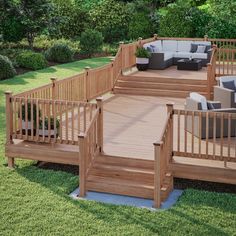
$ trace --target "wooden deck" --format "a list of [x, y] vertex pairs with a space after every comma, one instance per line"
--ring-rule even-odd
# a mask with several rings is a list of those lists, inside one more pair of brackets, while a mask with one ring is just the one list
[[162, 128], [163, 128], [166, 116], [166, 103], [174, 102], [176, 108], [183, 108], [185, 99], [159, 97], [139, 96], [120, 95], [116, 95], [104, 104], [104, 150], [106, 154], [135, 158], [148, 159], [153, 159], [154, 155], [153, 150], [153, 143], [160, 138]]

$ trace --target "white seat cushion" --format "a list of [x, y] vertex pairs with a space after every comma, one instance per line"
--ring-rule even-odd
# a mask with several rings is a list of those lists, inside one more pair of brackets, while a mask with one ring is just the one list
[[177, 50], [177, 41], [175, 40], [163, 40], [162, 43], [163, 51], [169, 51], [176, 52]]
[[196, 101], [197, 102], [201, 103], [202, 110], [208, 110], [207, 103], [207, 102], [206, 98], [198, 93], [194, 92], [193, 92], [191, 93], [190, 94], [190, 98]]
[[192, 53], [192, 58], [197, 59], [207, 59], [207, 55], [208, 57], [207, 53]]
[[193, 53], [189, 52], [175, 52], [174, 55], [175, 58], [190, 58], [188, 57], [192, 56]]
[[174, 52], [170, 51], [162, 51], [160, 52], [164, 54], [164, 61], [168, 60], [174, 57]]
[[190, 52], [191, 48], [191, 43], [192, 45], [193, 41], [177, 41], [177, 51], [180, 52]]

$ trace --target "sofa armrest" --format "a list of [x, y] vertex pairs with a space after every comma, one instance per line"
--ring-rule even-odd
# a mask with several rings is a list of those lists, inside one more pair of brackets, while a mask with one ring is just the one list
[[218, 86], [214, 86], [214, 100], [220, 101], [221, 102], [222, 108], [229, 108], [233, 107], [234, 101], [234, 91], [229, 89], [223, 88]]
[[219, 101], [207, 101], [207, 103], [212, 105], [214, 108], [215, 109], [221, 109], [221, 102]]
[[236, 108], [226, 108], [224, 109], [214, 109], [213, 112], [218, 112], [231, 113], [236, 113]]

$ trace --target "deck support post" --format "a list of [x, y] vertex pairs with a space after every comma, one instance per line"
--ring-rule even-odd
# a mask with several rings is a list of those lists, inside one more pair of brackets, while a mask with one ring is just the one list
[[168, 162], [172, 161], [173, 155], [173, 115], [174, 107], [174, 103], [168, 103], [167, 105], [166, 103], [167, 109], [168, 114], [170, 114], [170, 135], [169, 133], [170, 137], [169, 135], [170, 140], [169, 155], [169, 159], [167, 160]]
[[86, 195], [86, 168], [87, 150], [87, 140], [84, 134], [82, 133], [78, 135], [79, 141], [79, 191], [79, 197], [85, 197]]
[[89, 70], [92, 68], [88, 66], [84, 68], [85, 72], [85, 76], [84, 87], [85, 96], [85, 100], [88, 102], [90, 98], [90, 91], [89, 93], [90, 89], [89, 74]]
[[[13, 132], [13, 110], [11, 98], [12, 97], [12, 93], [11, 91], [7, 91], [5, 92], [6, 102], [6, 136], [6, 145], [13, 144], [12, 134]], [[10, 168], [14, 168], [14, 158], [12, 157], [7, 157], [8, 159], [8, 167]]]
[[100, 153], [103, 153], [103, 98], [101, 97], [99, 97], [95, 100], [97, 101], [97, 105], [99, 110], [98, 125], [98, 141], [99, 149]]
[[163, 143], [161, 142], [157, 143], [154, 143], [154, 203], [153, 207], [156, 208], [160, 208], [161, 204], [161, 150]]

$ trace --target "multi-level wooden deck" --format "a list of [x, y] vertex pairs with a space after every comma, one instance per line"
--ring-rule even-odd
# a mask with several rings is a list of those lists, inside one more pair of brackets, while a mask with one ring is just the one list
[[200, 71], [181, 71], [177, 70], [176, 66], [172, 66], [164, 70], [156, 70], [138, 71], [134, 68], [128, 71], [119, 77], [114, 89], [114, 92], [120, 94], [142, 95], [159, 96], [174, 97], [181, 98], [186, 98], [190, 92], [197, 92], [207, 96], [207, 68], [203, 67]]
[[[173, 187], [173, 177], [178, 177], [236, 184], [236, 135], [230, 131], [235, 129], [236, 114], [210, 112], [190, 111], [184, 110], [184, 99], [193, 91], [212, 97], [213, 86], [216, 82], [216, 76], [235, 74], [235, 50], [213, 48], [212, 57], [209, 65], [200, 71], [177, 71], [175, 67], [160, 71], [154, 71], [123, 73], [135, 65], [134, 53], [137, 47], [148, 41], [156, 40], [156, 38], [120, 46], [114, 61], [103, 67], [94, 69], [85, 68], [84, 73], [59, 81], [52, 78], [52, 83], [14, 96], [10, 92], [6, 92], [6, 155], [9, 167], [13, 167], [15, 157], [51, 162], [79, 165], [79, 174], [80, 196], [84, 197], [88, 190], [128, 195], [153, 199], [155, 207], [160, 207], [161, 202], [165, 200]], [[198, 124], [198, 131], [202, 128], [202, 121], [206, 122], [206, 139], [201, 139], [195, 136], [194, 130]], [[209, 123], [213, 121], [213, 140], [208, 137]], [[98, 96], [106, 94], [110, 91], [114, 92], [103, 102]], [[212, 40], [220, 44], [226, 40]], [[223, 133], [227, 123], [227, 136]], [[228, 40], [226, 45], [231, 44], [232, 40]], [[220, 64], [220, 70], [216, 69]], [[190, 130], [185, 127], [191, 126]]]

